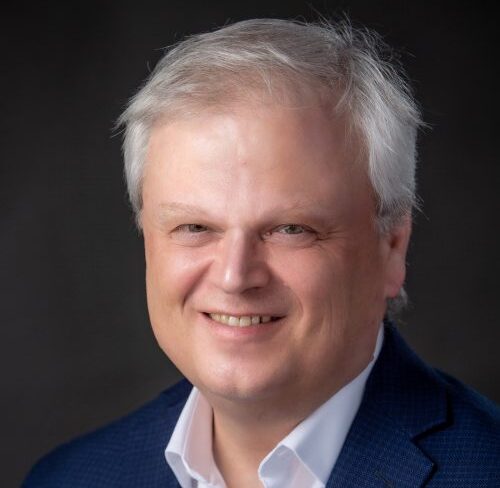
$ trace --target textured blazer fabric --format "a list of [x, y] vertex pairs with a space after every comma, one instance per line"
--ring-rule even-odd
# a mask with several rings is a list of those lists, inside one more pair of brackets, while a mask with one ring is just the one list
[[[500, 410], [496, 405], [454, 379], [425, 365], [405, 343], [393, 326], [386, 324], [384, 345], [367, 383], [362, 403], [349, 432], [340, 455], [327, 483], [327, 488], [419, 488], [500, 488]], [[158, 398], [124, 418], [94, 432], [61, 446], [38, 462], [26, 478], [22, 488], [176, 488], [180, 486], [165, 460], [164, 451], [192, 386], [184, 380], [161, 394]]]

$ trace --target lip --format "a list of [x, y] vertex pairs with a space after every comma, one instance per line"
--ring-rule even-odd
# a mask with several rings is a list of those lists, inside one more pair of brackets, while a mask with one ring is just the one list
[[270, 316], [278, 319], [283, 317], [283, 315], [270, 312], [264, 312], [260, 311], [258, 312], [254, 311], [238, 312], [228, 312], [223, 310], [215, 309], [213, 310], [205, 310], [201, 312], [207, 315], [212, 314], [216, 314], [232, 316], [240, 317], [245, 316]]
[[[208, 314], [209, 312], [200, 312], [199, 314], [202, 322], [202, 325], [209, 328], [210, 332], [221, 339], [237, 341], [253, 340], [264, 340], [268, 339], [279, 331], [283, 325], [286, 318], [282, 316], [280, 317], [274, 316], [277, 318], [267, 323], [263, 323], [241, 327], [222, 324], [213, 320]], [[243, 316], [246, 314], [235, 314], [235, 316]], [[222, 313], [220, 312], [210, 312], [211, 313]], [[252, 315], [260, 315], [255, 313]]]

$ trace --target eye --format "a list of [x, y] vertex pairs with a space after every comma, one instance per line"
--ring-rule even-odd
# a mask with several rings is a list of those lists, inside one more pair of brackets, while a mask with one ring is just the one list
[[206, 231], [207, 227], [203, 225], [199, 224], [182, 224], [174, 229], [174, 232], [196, 233], [201, 233]]
[[264, 237], [271, 242], [288, 246], [303, 246], [313, 242], [317, 239], [317, 233], [312, 229], [304, 225], [291, 223], [280, 225], [267, 232]]
[[203, 232], [207, 230], [207, 227], [204, 226], [200, 224], [186, 224], [187, 230], [192, 233], [198, 233]]
[[308, 231], [303, 226], [296, 224], [287, 224], [281, 226], [276, 229], [276, 232], [281, 232], [279, 233], [290, 235], [294, 235], [301, 234]]
[[195, 223], [191, 223], [189, 224], [183, 224], [179, 225], [169, 232], [170, 237], [174, 243], [185, 246], [201, 246], [210, 243], [215, 235], [210, 228], [204, 225]]

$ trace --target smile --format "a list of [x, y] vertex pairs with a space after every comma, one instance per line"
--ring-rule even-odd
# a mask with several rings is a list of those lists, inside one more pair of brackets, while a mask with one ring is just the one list
[[207, 314], [210, 318], [216, 322], [226, 325], [234, 327], [247, 327], [253, 325], [265, 324], [278, 319], [278, 317], [256, 315], [248, 316], [238, 316], [222, 314], [214, 313]]

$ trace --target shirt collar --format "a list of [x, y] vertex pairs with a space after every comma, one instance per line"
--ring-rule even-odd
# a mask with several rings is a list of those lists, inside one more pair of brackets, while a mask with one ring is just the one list
[[[361, 402], [366, 382], [382, 347], [384, 330], [381, 325], [378, 335], [372, 360], [358, 376], [331, 397], [293, 430], [264, 458], [259, 467], [259, 477], [266, 478], [266, 472], [272, 471], [277, 457], [286, 451], [297, 457], [300, 462], [314, 478], [324, 485], [336, 461]], [[211, 486], [224, 488], [225, 484], [213, 458], [212, 449], [212, 408], [197, 388], [193, 387], [173, 432], [165, 451], [166, 459], [182, 487], [191, 486], [191, 478]]]
[[191, 392], [178, 420], [170, 440], [165, 451], [165, 458], [182, 486], [191, 486], [191, 478], [210, 485], [225, 487], [224, 482], [214, 460], [212, 450], [212, 421], [213, 416], [211, 407], [205, 398], [195, 386]]

